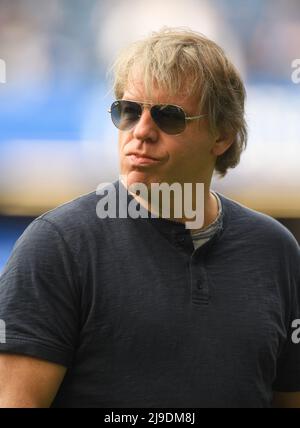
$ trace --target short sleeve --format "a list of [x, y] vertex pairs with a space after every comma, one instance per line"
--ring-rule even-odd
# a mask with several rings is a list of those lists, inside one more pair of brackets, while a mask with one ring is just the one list
[[[287, 337], [286, 342], [279, 357], [277, 364], [277, 372], [276, 379], [273, 385], [273, 390], [281, 392], [300, 392], [300, 345], [299, 340], [295, 340], [297, 331], [293, 326], [293, 322], [296, 320], [300, 320], [300, 247], [296, 244], [296, 249], [292, 252], [290, 254], [291, 267], [289, 271], [289, 283], [288, 314]], [[298, 336], [300, 339], [300, 332]]]
[[0, 352], [6, 352], [27, 355], [43, 359], [69, 367], [73, 359], [77, 341], [79, 327], [78, 302], [79, 297], [76, 273], [76, 266], [70, 248], [65, 241], [62, 232], [51, 222], [41, 217], [33, 221], [18, 240], [0, 278], [0, 319], [5, 331], [0, 342]]

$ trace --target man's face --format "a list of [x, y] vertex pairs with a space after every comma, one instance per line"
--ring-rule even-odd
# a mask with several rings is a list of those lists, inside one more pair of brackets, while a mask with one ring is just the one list
[[[129, 131], [119, 131], [119, 143], [120, 169], [121, 175], [126, 175], [128, 185], [139, 182], [148, 186], [152, 183], [160, 183], [164, 182], [170, 184], [175, 183], [209, 183], [212, 175], [216, 157], [212, 151], [216, 141], [209, 132], [207, 117], [188, 122], [184, 131], [178, 135], [169, 135], [160, 130], [151, 117], [149, 108], [145, 107], [138, 123]], [[151, 100], [146, 98], [142, 82], [137, 80], [134, 85], [127, 87], [124, 92], [123, 99], [140, 102], [148, 102], [152, 104], [174, 104], [182, 107], [188, 116], [194, 116], [204, 113], [199, 111], [199, 104], [197, 98], [178, 95], [171, 97], [157, 89], [153, 89]], [[151, 158], [155, 160], [144, 160], [143, 156]]]

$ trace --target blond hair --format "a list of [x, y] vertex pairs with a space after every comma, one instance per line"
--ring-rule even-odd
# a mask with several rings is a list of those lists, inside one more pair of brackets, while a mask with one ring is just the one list
[[207, 113], [211, 132], [223, 131], [234, 136], [233, 144], [221, 155], [216, 159], [215, 170], [219, 175], [224, 176], [229, 168], [234, 168], [239, 162], [241, 153], [245, 149], [247, 142], [247, 127], [244, 115], [244, 107], [246, 94], [244, 85], [238, 71], [228, 59], [222, 49], [214, 42], [199, 33], [186, 29], [165, 27], [161, 30], [153, 33], [148, 37], [132, 44], [119, 55], [112, 68], [114, 75], [114, 92], [117, 99], [121, 99], [127, 86], [133, 81], [137, 71], [142, 73], [146, 96], [150, 95], [154, 84], [172, 96], [184, 90], [185, 95], [198, 95], [200, 111]]

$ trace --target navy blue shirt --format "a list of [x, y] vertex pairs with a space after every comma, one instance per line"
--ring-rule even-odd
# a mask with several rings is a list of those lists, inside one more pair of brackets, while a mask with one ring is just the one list
[[[96, 206], [101, 196], [93, 192], [50, 211], [34, 220], [19, 239], [0, 279], [0, 318], [6, 322], [6, 343], [0, 343], [0, 351], [33, 356], [66, 366], [68, 370], [52, 406], [54, 407], [270, 407], [272, 399], [272, 390], [287, 391], [300, 391], [300, 344], [293, 344], [291, 322], [300, 317], [300, 262], [299, 246], [287, 229], [271, 218], [242, 206], [219, 194], [223, 209], [223, 226], [210, 240], [195, 251], [190, 233], [183, 224], [164, 219], [97, 218]], [[126, 204], [133, 198], [127, 194]]]

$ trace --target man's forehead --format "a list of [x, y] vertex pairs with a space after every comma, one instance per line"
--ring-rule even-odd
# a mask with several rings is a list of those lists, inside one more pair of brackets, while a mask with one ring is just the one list
[[167, 103], [171, 104], [194, 103], [198, 101], [194, 95], [189, 94], [186, 88], [179, 91], [171, 91], [164, 88], [163, 85], [159, 85], [158, 83], [154, 83], [151, 87], [146, 89], [144, 82], [140, 79], [135, 79], [128, 82], [124, 89], [123, 97], [134, 100], [144, 102], [148, 102], [152, 104], [163, 104]]

